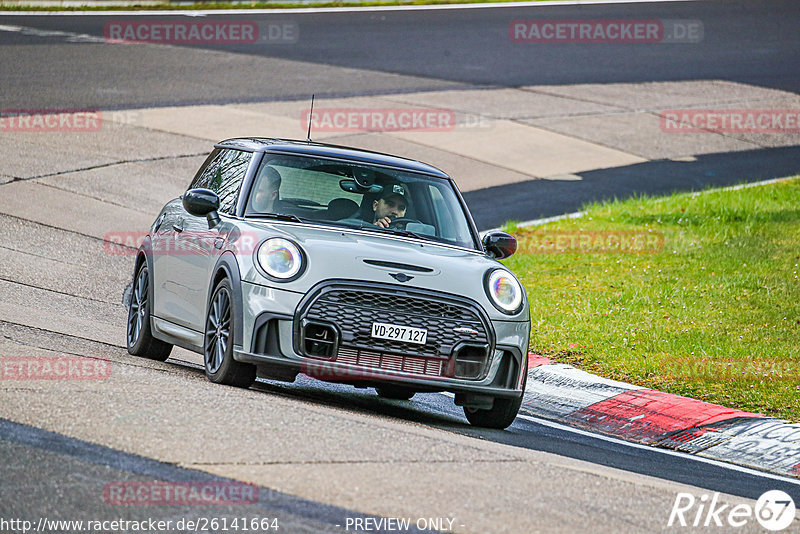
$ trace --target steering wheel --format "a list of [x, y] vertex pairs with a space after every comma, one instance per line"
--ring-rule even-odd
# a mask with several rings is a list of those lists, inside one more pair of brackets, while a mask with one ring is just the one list
[[403, 217], [397, 218], [391, 221], [389, 225], [389, 228], [405, 229], [408, 223], [416, 223], [420, 224], [422, 223], [418, 220], [412, 218]]

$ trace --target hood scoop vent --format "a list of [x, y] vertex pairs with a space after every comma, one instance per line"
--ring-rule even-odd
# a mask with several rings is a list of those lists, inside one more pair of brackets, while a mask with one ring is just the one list
[[434, 271], [434, 269], [426, 267], [400, 263], [380, 260], [364, 259], [363, 262], [374, 266], [386, 268], [403, 270], [408, 271], [429, 273]]

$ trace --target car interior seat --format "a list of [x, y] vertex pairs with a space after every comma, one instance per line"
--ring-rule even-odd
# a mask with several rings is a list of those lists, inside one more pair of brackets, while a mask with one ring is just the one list
[[359, 209], [359, 205], [353, 200], [345, 198], [334, 198], [328, 204], [325, 219], [332, 220], [339, 220], [347, 218], [355, 217], [356, 213]]

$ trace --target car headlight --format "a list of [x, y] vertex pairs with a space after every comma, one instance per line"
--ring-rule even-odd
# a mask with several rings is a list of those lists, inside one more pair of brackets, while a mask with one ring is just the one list
[[304, 257], [299, 247], [294, 243], [286, 239], [280, 238], [272, 238], [264, 241], [259, 247], [257, 253], [257, 260], [259, 265], [264, 271], [268, 275], [273, 278], [287, 281], [295, 278], [302, 272], [304, 265]]
[[514, 314], [519, 312], [523, 298], [523, 290], [516, 278], [507, 271], [502, 269], [496, 269], [489, 272], [485, 279], [485, 289], [493, 304], [502, 312], [508, 314]]

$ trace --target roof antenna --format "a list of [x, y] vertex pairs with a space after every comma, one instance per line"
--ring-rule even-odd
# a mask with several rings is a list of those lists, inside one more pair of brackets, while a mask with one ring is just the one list
[[314, 94], [312, 94], [311, 109], [310, 109], [308, 126], [307, 141], [308, 143], [312, 142], [311, 135], [311, 130], [313, 114], [314, 100]]

